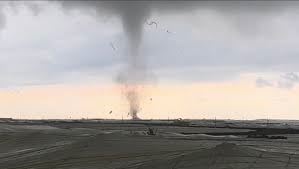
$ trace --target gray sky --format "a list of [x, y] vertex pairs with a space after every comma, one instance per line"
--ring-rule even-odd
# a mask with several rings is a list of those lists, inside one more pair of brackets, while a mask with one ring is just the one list
[[[141, 47], [142, 55], [146, 58], [149, 69], [160, 81], [173, 81], [182, 82], [231, 80], [243, 73], [276, 73], [278, 78], [286, 73], [298, 72], [299, 66], [299, 50], [297, 46], [299, 41], [299, 13], [298, 2], [221, 2], [191, 2], [187, 3], [166, 1], [149, 3], [145, 2], [137, 5], [147, 8], [144, 19], [158, 23], [158, 28], [144, 24], [144, 34]], [[0, 86], [14, 86], [32, 84], [79, 83], [83, 81], [98, 81], [113, 82], [114, 78], [125, 62], [126, 37], [122, 27], [121, 18], [122, 5], [115, 2], [80, 2], [76, 1], [68, 3], [59, 2], [1, 2], [0, 11], [0, 43]], [[110, 42], [114, 45], [116, 50], [111, 49]]]

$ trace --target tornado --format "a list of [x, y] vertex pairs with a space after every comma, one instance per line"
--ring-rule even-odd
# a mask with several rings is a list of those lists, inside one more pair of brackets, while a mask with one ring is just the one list
[[124, 69], [119, 73], [119, 81], [122, 86], [122, 89], [129, 106], [129, 114], [133, 120], [139, 120], [138, 113], [140, 110], [140, 97], [142, 90], [142, 86], [147, 79], [146, 58], [142, 54], [140, 50], [140, 46], [142, 42], [143, 32], [143, 28], [145, 21], [149, 15], [149, 7], [146, 2], [126, 2], [122, 7], [121, 14], [121, 18], [124, 32], [127, 38], [128, 45], [127, 48], [128, 49], [127, 54], [126, 65]]

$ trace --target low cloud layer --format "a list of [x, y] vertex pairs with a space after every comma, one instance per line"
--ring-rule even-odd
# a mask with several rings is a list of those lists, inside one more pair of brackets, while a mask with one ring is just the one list
[[40, 4], [40, 2], [26, 1], [1, 1], [0, 4], [0, 31], [5, 28], [6, 22], [6, 16], [5, 12], [8, 10], [12, 10], [15, 12], [13, 13], [18, 13], [19, 9], [24, 7], [25, 8], [29, 9], [34, 15], [38, 15], [38, 13], [42, 11], [42, 7]]
[[292, 73], [287, 73], [281, 76], [280, 80], [278, 82], [278, 86], [281, 88], [285, 88], [290, 89], [294, 87], [298, 82], [299, 84], [299, 78], [298, 74], [291, 72]]
[[256, 81], [256, 86], [260, 88], [265, 87], [272, 87], [273, 85], [274, 84], [270, 81], [266, 80], [262, 78], [258, 78]]
[[268, 80], [260, 77], [256, 79], [256, 86], [260, 88], [267, 87], [275, 87], [285, 89], [291, 89], [296, 86], [299, 82], [299, 75], [297, 73], [293, 72], [288, 72], [290, 73], [285, 73], [281, 75], [275, 80]]

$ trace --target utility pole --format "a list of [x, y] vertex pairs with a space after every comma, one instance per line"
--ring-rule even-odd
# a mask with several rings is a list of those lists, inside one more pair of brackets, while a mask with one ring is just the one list
[[217, 120], [215, 115], [214, 126], [214, 128], [216, 128], [216, 124]]

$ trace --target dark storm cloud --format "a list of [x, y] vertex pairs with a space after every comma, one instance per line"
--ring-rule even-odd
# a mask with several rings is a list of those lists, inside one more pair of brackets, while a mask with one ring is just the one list
[[[287, 13], [298, 10], [299, 2], [259, 1], [250, 2], [246, 1], [228, 1], [222, 2], [190, 1], [186, 2], [176, 1], [158, 1], [150, 2], [146, 1], [138, 3], [134, 2], [126, 3], [128, 2], [118, 2], [114, 1], [110, 2], [104, 1], [97, 2], [93, 1], [89, 1], [85, 2], [81, 1], [67, 1], [62, 3], [66, 9], [79, 9], [88, 12], [95, 10], [99, 18], [104, 17], [110, 17], [117, 16], [121, 18], [129, 15], [123, 15], [125, 11], [131, 11], [134, 17], [139, 16], [144, 19], [154, 13], [157, 13], [169, 15], [173, 14], [178, 15], [182, 15], [194, 12], [195, 11], [212, 11], [217, 15], [222, 17], [218, 20], [212, 20], [209, 22], [218, 22], [223, 19], [232, 25], [232, 29], [239, 33], [244, 39], [253, 39], [261, 37], [265, 34], [277, 31], [275, 25], [271, 24], [272, 20]], [[170, 64], [174, 66], [182, 66], [190, 64], [201, 65], [221, 66], [224, 65], [230, 66], [241, 65], [241, 69], [257, 70], [264, 67], [268, 68], [274, 65], [279, 67], [279, 69], [283, 69], [299, 61], [299, 57], [287, 56], [280, 56], [274, 53], [270, 50], [263, 53], [258, 53], [258, 52], [241, 56], [243, 53], [238, 53], [238, 45], [233, 49], [234, 42], [229, 42], [226, 44], [217, 44], [217, 42], [213, 42], [214, 48], [209, 44], [196, 47], [192, 44], [195, 48], [201, 48], [198, 51], [193, 48], [183, 56], [177, 56], [178, 63], [175, 62], [175, 59], [170, 62], [166, 61], [165, 65]], [[186, 37], [181, 37], [175, 35], [177, 39], [180, 39], [182, 44], [181, 48], [187, 49], [190, 42]], [[189, 25], [187, 24], [201, 19], [199, 15], [199, 18], [191, 18], [176, 24]], [[157, 53], [165, 49], [162, 47], [157, 47], [150, 50], [156, 52], [154, 56], [161, 57]], [[224, 56], [218, 53], [215, 53], [214, 50], [220, 50], [224, 48], [225, 47], [228, 53]], [[163, 62], [163, 59], [155, 58], [156, 65], [162, 64], [158, 62]], [[141, 31], [140, 26], [146, 21], [142, 21], [137, 27], [133, 26]], [[166, 40], [158, 37], [157, 42]], [[244, 45], [250, 45], [248, 41], [245, 40]], [[125, 21], [124, 24], [131, 25], [135, 25]], [[283, 57], [287, 57], [289, 58], [282, 62]], [[135, 30], [131, 28], [129, 30], [139, 33]], [[170, 56], [163, 56], [168, 60]], [[201, 27], [206, 27], [206, 25], [198, 25]], [[297, 65], [290, 67], [293, 68], [297, 66]], [[216, 36], [214, 40], [218, 40]], [[185, 60], [183, 62], [178, 60]], [[135, 20], [141, 22], [141, 20]], [[218, 30], [221, 31], [220, 27]]]
[[[242, 72], [255, 72], [274, 69], [283, 72], [298, 71], [299, 51], [294, 48], [293, 44], [297, 44], [298, 41], [291, 42], [284, 37], [296, 38], [298, 34], [287, 35], [288, 31], [280, 26], [291, 28], [297, 29], [299, 24], [297, 12], [299, 8], [298, 2], [290, 2], [272, 1], [268, 2], [260, 1], [249, 2], [237, 1], [212, 2], [202, 1], [190, 1], [186, 2], [178, 1], [149, 1], [139, 2], [133, 1], [129, 2], [117, 1], [53, 1], [49, 3], [62, 5], [61, 10], [68, 12], [72, 10], [78, 10], [83, 13], [92, 15], [100, 22], [114, 18], [118, 18], [123, 24], [123, 32], [130, 36], [131, 46], [126, 47], [139, 49], [134, 51], [143, 56], [135, 59], [128, 54], [120, 54], [126, 56], [126, 63], [132, 67], [136, 66], [133, 62], [138, 62], [138, 66], [133, 69], [143, 73], [131, 73], [129, 68], [122, 75], [126, 82], [133, 81], [144, 81], [144, 74], [152, 74], [147, 72], [153, 69], [159, 77], [163, 69], [174, 70], [168, 72], [180, 72], [176, 74], [167, 74], [168, 78], [173, 77], [179, 79], [187, 78], [196, 80], [209, 78], [212, 70], [213, 79], [224, 79]], [[61, 72], [86, 71], [91, 68], [99, 70], [104, 67], [119, 65], [123, 60], [119, 57], [112, 57], [113, 50], [109, 47], [109, 40], [98, 38], [102, 42], [90, 41], [90, 46], [82, 46], [76, 50], [65, 53], [58, 53], [54, 61], [47, 66], [48, 70], [60, 77]], [[154, 16], [169, 16], [169, 24], [166, 28], [175, 33], [171, 34], [165, 32], [146, 32], [141, 40], [142, 29], [146, 24], [146, 20]], [[201, 33], [197, 40], [189, 28], [203, 32], [202, 28], [209, 30], [203, 33], [212, 39], [206, 41]], [[26, 7], [38, 13], [44, 10], [33, 2]], [[283, 16], [291, 21], [289, 26], [284, 23], [275, 23]], [[158, 29], [164, 26], [168, 20], [160, 20], [155, 17], [153, 21], [159, 23]], [[214, 17], [208, 17], [195, 14], [199, 11], [204, 13], [208, 11]], [[215, 23], [224, 23], [231, 32], [225, 32], [222, 38], [219, 33], [226, 31], [223, 26]], [[198, 74], [191, 71], [184, 71], [185, 67], [191, 69], [200, 68]], [[5, 21], [5, 15], [1, 15], [3, 11], [0, 7], [0, 23]], [[270, 39], [278, 34], [283, 34], [276, 40]], [[144, 46], [135, 46], [143, 41]], [[97, 46], [108, 46], [96, 50]], [[131, 74], [131, 79], [125, 76]], [[10, 6], [20, 3], [14, 2]], [[82, 37], [86, 33], [82, 31]], [[96, 53], [101, 53], [101, 57]]]
[[[186, 1], [188, 2], [180, 1], [131, 1], [127, 2], [123, 1], [51, 1], [49, 2], [61, 4], [67, 12], [68, 9], [75, 9], [84, 11], [90, 13], [93, 11], [97, 13], [98, 17], [112, 17], [116, 16], [120, 17], [129, 16], [123, 14], [130, 12], [136, 17], [144, 18], [149, 16], [153, 13], [170, 14], [180, 14], [189, 13], [198, 10], [211, 10], [226, 17], [228, 21], [238, 27], [239, 31], [247, 34], [250, 32], [254, 33], [259, 28], [264, 27], [269, 20], [274, 16], [280, 15], [286, 12], [298, 9], [298, 2], [290, 1], [286, 2], [276, 1], [255, 1], [251, 2], [247, 1], [210, 1], [212, 2], [204, 1]], [[21, 4], [27, 7], [37, 14], [42, 10], [41, 6], [37, 3], [33, 2], [20, 1], [16, 2], [13, 1], [8, 3], [1, 2], [0, 7], [0, 22], [3, 28], [5, 22], [5, 18], [2, 11], [4, 6], [8, 6], [13, 8]]]
[[241, 25], [246, 24], [239, 29], [249, 29], [257, 25], [252, 25], [252, 23], [256, 23], [260, 21], [265, 22], [273, 16], [280, 15], [293, 10], [298, 10], [299, 2], [291, 1], [284, 2], [280, 1], [221, 1], [153, 1], [93, 1], [57, 1], [66, 9], [78, 9], [86, 12], [90, 12], [90, 10], [96, 11], [98, 15], [104, 17], [111, 16], [115, 16], [123, 17], [125, 11], [133, 13], [137, 15], [141, 15], [140, 17], [148, 16], [153, 13], [168, 14], [179, 14], [190, 13], [199, 10], [210, 10], [225, 16], [229, 20], [233, 23], [237, 25]]

